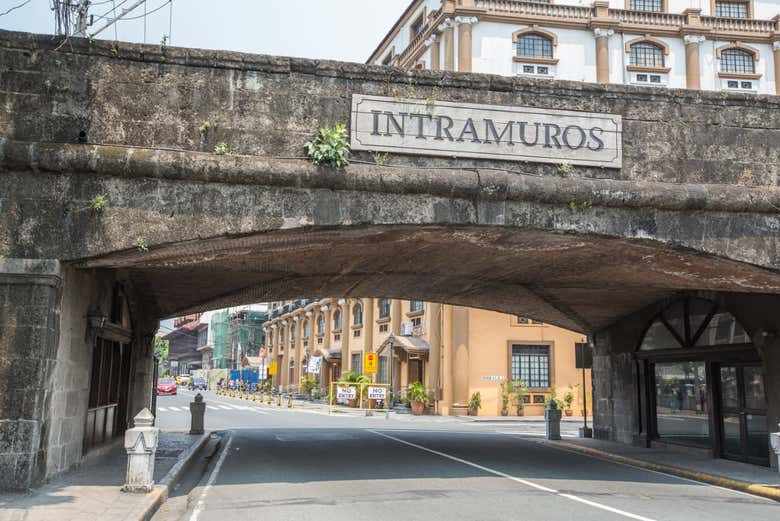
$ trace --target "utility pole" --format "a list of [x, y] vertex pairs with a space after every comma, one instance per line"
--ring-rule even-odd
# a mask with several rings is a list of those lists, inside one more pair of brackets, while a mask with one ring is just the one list
[[73, 36], [82, 37], [86, 37], [89, 18], [88, 14], [90, 2], [89, 0], [79, 0], [77, 9], [77, 13], [78, 17], [76, 25], [76, 29]]

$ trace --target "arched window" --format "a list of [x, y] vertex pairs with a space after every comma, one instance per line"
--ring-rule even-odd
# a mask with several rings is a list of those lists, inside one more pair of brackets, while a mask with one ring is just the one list
[[720, 54], [720, 71], [728, 73], [751, 74], [755, 73], [755, 59], [754, 54], [746, 50], [737, 48], [731, 48], [723, 50]]
[[323, 335], [324, 333], [325, 327], [325, 323], [324, 318], [321, 314], [317, 319], [317, 334], [319, 335]]
[[272, 346], [274, 337], [273, 330], [270, 330], [268, 333], [268, 337], [267, 344]]
[[295, 342], [296, 332], [296, 325], [294, 324], [293, 323], [290, 327], [290, 342], [293, 343]]
[[388, 318], [390, 315], [390, 299], [379, 299], [379, 317], [380, 319], [384, 318]]
[[664, 67], [664, 49], [659, 45], [646, 41], [631, 44], [630, 49], [630, 65], [635, 67], [658, 68]]
[[353, 322], [355, 326], [363, 325], [363, 314], [362, 305], [358, 303], [353, 308]]
[[337, 310], [334, 311], [333, 316], [333, 330], [336, 331], [340, 331], [342, 328], [342, 318], [341, 311], [337, 309]]
[[283, 327], [280, 331], [280, 345], [283, 345], [285, 342], [285, 330]]
[[526, 58], [532, 58], [553, 59], [553, 39], [542, 34], [529, 32], [517, 36], [516, 47], [516, 56]]
[[309, 336], [309, 320], [307, 319], [303, 321], [302, 332], [303, 338], [308, 338]]
[[701, 298], [686, 298], [675, 302], [664, 309], [654, 320], [646, 331], [640, 346], [639, 351], [646, 351], [722, 345], [751, 343], [751, 339], [745, 330], [732, 314], [726, 311], [719, 310], [716, 303]]

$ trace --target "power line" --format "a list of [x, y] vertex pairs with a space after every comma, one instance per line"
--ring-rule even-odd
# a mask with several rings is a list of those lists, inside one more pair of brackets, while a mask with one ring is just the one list
[[25, 1], [15, 6], [10, 8], [4, 12], [0, 13], [0, 16], [4, 16], [15, 10], [25, 6], [26, 4], [30, 3], [31, 0], [25, 0]]
[[[169, 4], [172, 4], [172, 0], [167, 0], [166, 2], [151, 11], [146, 12], [142, 15], [127, 18], [123, 18], [118, 21], [128, 21], [137, 20], [142, 18], [146, 18], [147, 16], [152, 14], [160, 10]], [[144, 3], [144, 7], [146, 8], [146, 3]]]

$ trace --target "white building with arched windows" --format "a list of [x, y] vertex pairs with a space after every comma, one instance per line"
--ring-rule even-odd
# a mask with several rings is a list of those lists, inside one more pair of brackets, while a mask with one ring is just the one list
[[512, 76], [518, 75], [598, 83], [631, 84], [661, 87], [780, 94], [780, 0], [414, 0], [368, 59], [368, 63], [394, 65], [403, 68], [485, 73]]

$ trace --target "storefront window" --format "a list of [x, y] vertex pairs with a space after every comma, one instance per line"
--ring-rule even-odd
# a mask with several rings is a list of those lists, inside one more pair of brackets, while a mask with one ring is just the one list
[[548, 388], [550, 385], [549, 362], [549, 347], [545, 346], [521, 345], [512, 345], [511, 370], [511, 378], [513, 381], [522, 380], [530, 388]]
[[709, 431], [709, 407], [707, 403], [707, 386], [704, 362], [676, 362], [672, 363], [656, 363], [655, 368], [656, 398], [656, 424], [659, 438], [674, 442], [705, 447], [711, 446]]

